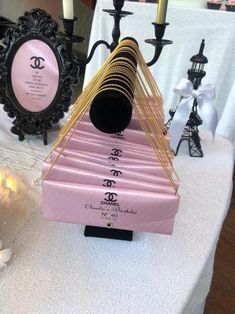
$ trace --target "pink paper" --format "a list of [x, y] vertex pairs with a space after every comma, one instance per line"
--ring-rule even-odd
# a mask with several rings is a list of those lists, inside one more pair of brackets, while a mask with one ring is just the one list
[[[144, 175], [145, 181], [151, 180], [153, 176], [156, 183], [160, 178], [164, 178], [161, 182], [169, 183], [165, 173], [161, 166], [158, 164], [154, 165], [150, 165], [139, 163], [134, 164], [128, 163], [118, 162], [118, 164], [113, 161], [106, 158], [105, 160], [99, 159], [95, 157], [88, 158], [87, 156], [67, 156], [62, 153], [57, 161], [57, 163], [82, 169], [84, 168], [89, 170], [93, 170], [95, 174], [99, 171], [103, 171], [107, 170], [116, 169], [122, 171], [123, 175], [127, 176], [128, 173], [136, 172], [137, 175], [141, 175], [142, 181]], [[58, 155], [56, 151], [52, 155], [52, 161]], [[171, 168], [167, 167], [168, 171], [171, 172]], [[100, 165], [102, 168], [101, 170]]]
[[16, 98], [22, 107], [32, 112], [39, 112], [47, 108], [52, 102], [56, 95], [59, 83], [59, 67], [54, 53], [50, 47], [43, 41], [36, 39], [31, 39], [22, 44], [16, 53], [13, 60], [12, 65], [11, 72], [12, 88]]
[[[114, 178], [111, 173], [104, 178], [103, 173], [100, 173], [83, 169], [81, 170], [75, 167], [71, 167], [71, 165], [61, 163], [57, 163], [54, 167], [53, 171], [48, 175], [48, 180], [75, 183], [86, 185], [103, 186], [107, 186], [107, 184], [111, 187], [127, 189], [132, 190], [138, 190], [143, 191], [156, 192], [170, 194], [174, 194], [174, 191], [167, 185], [157, 183], [151, 183], [144, 181], [134, 180], [123, 176], [121, 177]], [[49, 168], [51, 163], [44, 163], [43, 170], [44, 174]]]
[[[160, 175], [158, 175], [158, 169], [155, 170], [156, 174], [147, 174], [143, 172], [132, 171], [129, 169], [125, 169], [121, 168], [118, 164], [114, 166], [109, 164], [105, 165], [94, 163], [93, 162], [81, 159], [78, 160], [74, 158], [70, 157], [66, 157], [60, 156], [57, 161], [57, 163], [85, 170], [91, 171], [96, 174], [102, 174], [106, 177], [112, 175], [114, 178], [119, 177], [123, 177], [127, 178], [141, 182], [149, 182], [153, 184], [159, 183], [168, 186], [170, 181], [163, 174], [161, 169]], [[51, 159], [53, 160], [54, 155]]]
[[[112, 164], [114, 162], [112, 161], [117, 161], [116, 157], [110, 156], [107, 157], [107, 155], [101, 152], [95, 152], [97, 153], [86, 151], [80, 151], [68, 148], [65, 148], [62, 153], [61, 155], [64, 156], [68, 156], [72, 157], [77, 158], [79, 159], [80, 157], [85, 158], [88, 160], [99, 163], [102, 163], [108, 159]], [[146, 167], [151, 166], [160, 166], [160, 162], [158, 160], [154, 161], [150, 161], [145, 159], [141, 159], [124, 157], [122, 156], [121, 162], [124, 166], [131, 165], [134, 167], [137, 166], [142, 166]], [[55, 151], [59, 152], [61, 148], [59, 148]]]
[[[179, 198], [174, 195], [168, 195], [157, 193], [143, 192], [137, 191], [116, 189], [114, 194], [107, 194], [107, 189], [103, 187], [96, 188], [94, 192], [94, 186], [86, 186], [79, 184], [68, 183], [44, 180], [43, 185], [43, 214], [44, 218], [51, 220], [71, 223], [75, 223], [99, 226], [104, 227], [111, 224], [112, 228], [131, 230], [147, 232], [154, 232], [167, 234], [171, 234], [173, 230], [173, 226], [174, 218], [178, 208]], [[109, 202], [110, 198], [114, 202]]]
[[[128, 147], [124, 144], [122, 146], [121, 144], [122, 150], [119, 145], [111, 146], [113, 145], [108, 142], [98, 143], [100, 142], [94, 141], [90, 141], [82, 139], [75, 138], [73, 137], [67, 142], [66, 147], [69, 148], [76, 150], [80, 150], [83, 151], [96, 153], [97, 152], [102, 152], [108, 156], [112, 154], [113, 153], [114, 154], [119, 150], [123, 151], [119, 153], [124, 157], [143, 159], [156, 162], [157, 158], [154, 154], [146, 154], [146, 152], [142, 152]], [[65, 141], [59, 146], [62, 147], [65, 142]], [[112, 151], [113, 148], [116, 151]], [[113, 155], [115, 156], [113, 157], [119, 157], [117, 156]]]

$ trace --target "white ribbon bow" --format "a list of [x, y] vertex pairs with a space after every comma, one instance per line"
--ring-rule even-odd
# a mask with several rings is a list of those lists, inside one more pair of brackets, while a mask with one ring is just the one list
[[2, 242], [0, 239], [0, 271], [3, 267], [4, 268], [7, 266], [6, 263], [7, 262], [10, 260], [12, 254], [12, 250], [10, 249], [6, 249], [1, 251], [2, 246]]
[[216, 128], [218, 123], [218, 116], [216, 110], [211, 102], [215, 97], [215, 91], [214, 87], [210, 84], [200, 85], [198, 89], [194, 91], [192, 82], [187, 79], [181, 79], [181, 80], [173, 91], [183, 97], [175, 113], [170, 125], [169, 132], [171, 139], [170, 146], [174, 151], [176, 150], [185, 127], [189, 118], [193, 105], [194, 99], [197, 99], [198, 106], [200, 111], [202, 118], [207, 124], [214, 137]]

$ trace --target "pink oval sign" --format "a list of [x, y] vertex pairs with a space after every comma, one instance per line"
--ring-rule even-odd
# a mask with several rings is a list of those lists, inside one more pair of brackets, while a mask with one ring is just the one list
[[13, 91], [17, 100], [22, 107], [31, 112], [39, 112], [47, 108], [51, 103], [56, 95], [59, 83], [59, 68], [57, 60], [51, 48], [43, 41], [37, 39], [33, 39], [26, 42], [20, 46], [13, 59], [11, 73], [11, 78]]

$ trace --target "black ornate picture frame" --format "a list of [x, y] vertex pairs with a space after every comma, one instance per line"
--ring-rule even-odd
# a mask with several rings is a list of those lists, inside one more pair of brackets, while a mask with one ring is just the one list
[[[14, 118], [11, 132], [17, 135], [20, 141], [24, 140], [26, 134], [33, 135], [42, 135], [44, 144], [47, 144], [47, 130], [59, 121], [69, 109], [72, 93], [71, 85], [77, 83], [78, 68], [68, 57], [64, 43], [60, 41], [61, 36], [58, 35], [58, 24], [44, 11], [40, 9], [34, 9], [29, 12], [25, 12], [24, 16], [19, 17], [17, 26], [7, 30], [3, 39], [4, 47], [0, 47], [0, 80], [1, 84], [0, 97], [0, 102], [10, 118]], [[44, 54], [47, 54], [49, 61], [47, 62], [46, 58]]]

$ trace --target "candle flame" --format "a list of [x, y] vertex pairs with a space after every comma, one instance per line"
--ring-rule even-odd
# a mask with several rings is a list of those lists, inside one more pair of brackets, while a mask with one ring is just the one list
[[12, 176], [10, 177], [5, 179], [6, 185], [6, 187], [12, 191], [17, 192], [17, 186], [15, 178]]
[[17, 191], [17, 179], [7, 171], [0, 173], [0, 200], [1, 204], [3, 204], [8, 205], [11, 198]]

